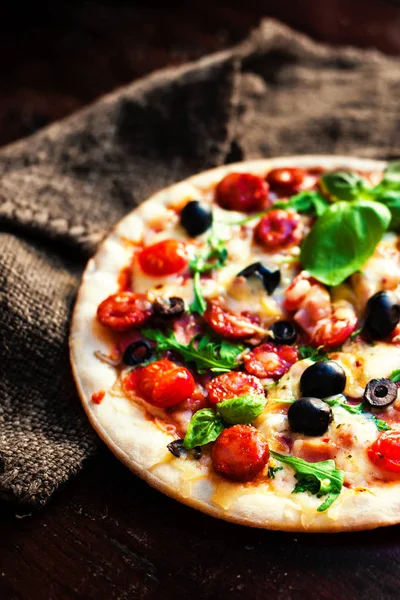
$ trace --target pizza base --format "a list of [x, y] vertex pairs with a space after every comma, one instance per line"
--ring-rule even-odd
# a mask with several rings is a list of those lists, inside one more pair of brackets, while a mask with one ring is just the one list
[[[80, 398], [92, 426], [114, 454], [133, 472], [161, 492], [187, 505], [215, 517], [247, 526], [286, 531], [331, 532], [363, 530], [400, 523], [400, 483], [393, 482], [359, 491], [343, 488], [341, 495], [327, 511], [319, 513], [315, 510], [322, 500], [307, 494], [283, 496], [269, 489], [268, 482], [259, 486], [231, 483], [213, 475], [210, 470], [194, 461], [186, 461], [173, 457], [165, 446], [175, 438], [161, 430], [154, 421], [149, 419], [144, 408], [113, 391], [116, 378], [115, 368], [95, 358], [95, 351], [109, 352], [109, 341], [104, 330], [94, 317], [99, 303], [107, 296], [117, 291], [117, 275], [128, 262], [132, 251], [126, 240], [140, 240], [145, 215], [161, 213], [169, 203], [204, 192], [230, 172], [245, 171], [260, 175], [276, 167], [320, 167], [328, 169], [383, 170], [386, 164], [381, 161], [338, 156], [295, 156], [243, 162], [217, 168], [197, 175], [158, 192], [119, 222], [101, 245], [85, 270], [75, 306], [70, 333], [70, 352], [72, 368]], [[92, 394], [100, 390], [108, 390], [103, 401], [97, 405], [91, 401]]]

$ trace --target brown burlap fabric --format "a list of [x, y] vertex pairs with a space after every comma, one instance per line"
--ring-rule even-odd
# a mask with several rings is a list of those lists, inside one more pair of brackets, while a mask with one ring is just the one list
[[56, 488], [81, 469], [84, 460], [95, 453], [98, 443], [81, 409], [69, 367], [67, 335], [69, 320], [82, 269], [101, 239], [117, 220], [156, 190], [201, 170], [240, 159], [300, 153], [340, 153], [382, 158], [400, 156], [400, 62], [371, 51], [332, 48], [320, 45], [270, 20], [239, 47], [184, 67], [160, 72], [108, 96], [82, 112], [0, 152], [0, 330], [1, 336], [0, 361], [0, 496], [13, 502], [19, 511], [30, 511], [44, 504]]

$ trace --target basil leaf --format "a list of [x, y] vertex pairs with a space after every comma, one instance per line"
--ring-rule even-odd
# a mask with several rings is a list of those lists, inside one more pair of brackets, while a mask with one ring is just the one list
[[394, 161], [389, 164], [384, 173], [383, 179], [379, 185], [392, 189], [400, 190], [400, 161]]
[[392, 372], [389, 378], [393, 381], [395, 382], [399, 382], [400, 380], [400, 369], [397, 369]]
[[322, 188], [332, 200], [352, 201], [360, 197], [364, 192], [368, 192], [368, 184], [364, 179], [355, 173], [343, 171], [325, 173], [320, 179], [320, 184]]
[[299, 458], [284, 455], [271, 451], [271, 455], [282, 463], [287, 464], [295, 471], [295, 477], [298, 481], [292, 493], [308, 492], [319, 497], [325, 495], [327, 496], [323, 503], [317, 508], [317, 512], [322, 512], [331, 506], [341, 492], [344, 480], [344, 472], [337, 469], [333, 460], [329, 460], [311, 463]]
[[[398, 232], [400, 231], [400, 191], [385, 191], [374, 199], [387, 207], [390, 211], [391, 215], [391, 220], [389, 225], [389, 229]], [[400, 189], [400, 183], [399, 186]]]
[[262, 412], [266, 403], [266, 398], [255, 394], [247, 394], [229, 399], [218, 403], [216, 408], [218, 413], [226, 423], [231, 425], [240, 424], [248, 424], [253, 422]]
[[205, 408], [198, 411], [194, 414], [189, 423], [188, 429], [184, 439], [184, 447], [188, 450], [192, 449], [197, 446], [201, 446], [216, 440], [220, 434], [224, 430], [224, 426], [221, 420], [212, 409]]
[[305, 190], [293, 196], [287, 201], [278, 201], [273, 204], [271, 208], [273, 209], [280, 208], [286, 209], [291, 208], [300, 213], [304, 213], [313, 216], [321, 216], [329, 206], [329, 203], [320, 192], [316, 191]]
[[360, 200], [351, 202], [337, 202], [331, 205], [318, 220], [303, 242], [301, 249], [300, 259], [305, 269], [318, 280], [327, 285], [338, 285], [360, 268], [373, 253], [377, 244], [381, 239], [389, 224], [391, 218], [390, 211], [381, 203], [365, 200]]

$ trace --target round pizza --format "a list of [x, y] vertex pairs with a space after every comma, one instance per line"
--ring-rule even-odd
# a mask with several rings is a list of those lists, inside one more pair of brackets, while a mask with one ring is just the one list
[[389, 163], [344, 157], [303, 156], [238, 163], [207, 171], [159, 192], [127, 215], [104, 241], [86, 268], [74, 311], [70, 339], [72, 367], [83, 406], [94, 428], [117, 457], [148, 483], [169, 496], [216, 517], [251, 526], [292, 531], [336, 531], [366, 529], [400, 522], [400, 324], [400, 162]]

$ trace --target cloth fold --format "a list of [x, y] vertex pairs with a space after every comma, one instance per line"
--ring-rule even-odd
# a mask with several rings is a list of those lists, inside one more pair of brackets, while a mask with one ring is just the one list
[[0, 475], [0, 497], [13, 503], [17, 512], [29, 512], [43, 505], [60, 485], [81, 469], [85, 460], [96, 453], [98, 442], [80, 406], [70, 369], [68, 354], [68, 324], [82, 269], [101, 239], [123, 215], [159, 189], [202, 170], [235, 160], [301, 153], [339, 153], [388, 159], [400, 155], [400, 76], [399, 61], [372, 51], [329, 47], [315, 42], [270, 19], [237, 47], [185, 66], [161, 71], [121, 89], [75, 115], [0, 151]]

